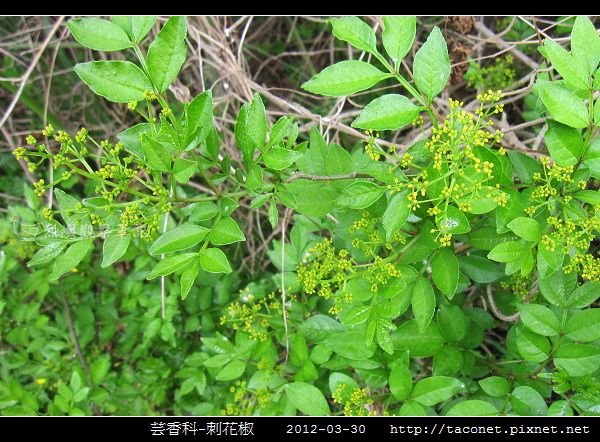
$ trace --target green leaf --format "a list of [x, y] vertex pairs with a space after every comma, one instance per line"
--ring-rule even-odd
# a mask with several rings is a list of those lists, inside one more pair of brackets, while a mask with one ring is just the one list
[[332, 25], [332, 34], [338, 39], [349, 43], [356, 48], [373, 54], [377, 53], [376, 44], [376, 35], [372, 28], [366, 23], [357, 17], [351, 16], [340, 17], [342, 18], [331, 19], [330, 21]]
[[525, 239], [527, 241], [539, 241], [541, 234], [541, 227], [539, 223], [535, 220], [530, 218], [524, 217], [518, 217], [511, 221], [507, 226], [508, 228], [521, 238]]
[[398, 416], [427, 416], [427, 413], [422, 405], [412, 400], [410, 400], [403, 403], [398, 412]]
[[315, 416], [322, 416], [329, 415], [330, 411], [327, 401], [321, 391], [316, 387], [310, 384], [302, 382], [294, 382], [285, 386], [287, 397], [293, 405], [296, 408], [306, 415]]
[[114, 16], [112, 19], [113, 23], [119, 25], [131, 38], [134, 43], [139, 43], [148, 33], [152, 28], [156, 20], [157, 16]]
[[600, 308], [591, 308], [577, 313], [568, 320], [565, 328], [566, 336], [572, 340], [584, 342], [592, 342], [600, 339]]
[[448, 233], [457, 234], [466, 233], [470, 231], [471, 229], [469, 222], [465, 215], [457, 208], [453, 206], [448, 206], [445, 214], [443, 213], [436, 217], [436, 223], [439, 228]]
[[261, 96], [257, 93], [255, 93], [252, 101], [248, 110], [247, 121], [247, 126], [246, 128], [248, 136], [256, 148], [262, 149], [265, 143], [267, 132], [267, 124], [266, 111]]
[[187, 52], [185, 41], [187, 33], [186, 17], [175, 16], [168, 19], [148, 49], [147, 62], [149, 75], [159, 92], [163, 93], [176, 78], [186, 58]]
[[588, 110], [583, 101], [577, 95], [561, 84], [554, 82], [538, 80], [537, 88], [540, 98], [551, 116], [557, 121], [573, 128], [584, 128], [588, 126]]
[[199, 261], [202, 268], [206, 271], [210, 273], [231, 273], [232, 269], [226, 256], [220, 249], [216, 248], [208, 248], [205, 250], [200, 252], [199, 257]]
[[276, 200], [272, 198], [269, 204], [268, 213], [268, 218], [272, 228], [275, 229], [275, 228], [278, 224], [279, 218], [279, 213]]
[[61, 215], [69, 228], [78, 224], [78, 220], [76, 212], [79, 204], [79, 201], [63, 191], [63, 190], [55, 187], [54, 192]]
[[364, 108], [356, 119], [352, 123], [352, 127], [364, 129], [370, 129], [379, 131], [386, 130], [397, 130], [411, 123], [419, 114], [422, 108], [415, 105], [405, 96], [397, 94], [387, 94], [373, 100]]
[[447, 400], [455, 394], [461, 389], [465, 387], [462, 382], [455, 378], [443, 376], [434, 376], [425, 378], [416, 383], [413, 389], [412, 396], [413, 399], [422, 405], [427, 406], [432, 406]]
[[346, 400], [350, 400], [351, 392], [359, 387], [355, 380], [351, 377], [342, 373], [334, 372], [330, 374], [328, 383], [331, 394], [337, 391], [339, 386], [343, 384], [347, 387], [342, 391], [342, 397]]
[[592, 205], [600, 205], [600, 191], [587, 190], [583, 191], [580, 191], [573, 194], [576, 199], [586, 202]]
[[[292, 194], [294, 198], [293, 203], [289, 205], [304, 215], [311, 216], [322, 216], [334, 209], [339, 193], [334, 187], [329, 184], [318, 181], [299, 179], [285, 185], [285, 189]], [[319, 198], [315, 198], [314, 195], [319, 195]]]
[[269, 138], [266, 148], [267, 150], [271, 147], [277, 145], [281, 142], [288, 132], [294, 121], [294, 118], [291, 116], [285, 116], [280, 118], [273, 126], [270, 131]]
[[290, 347], [290, 360], [294, 365], [299, 367], [303, 365], [305, 361], [307, 361], [309, 357], [308, 348], [305, 340], [302, 334], [297, 334], [294, 338]]
[[[201, 143], [205, 141], [213, 127], [213, 102], [212, 93], [210, 90], [196, 96], [187, 106], [185, 115], [186, 117], [186, 145], [193, 141], [196, 143]], [[195, 140], [192, 138], [198, 136]]]
[[309, 341], [319, 343], [324, 341], [331, 336], [340, 332], [345, 329], [342, 325], [334, 319], [328, 316], [320, 314], [318, 314], [308, 318], [301, 323], [298, 329]]
[[494, 416], [498, 415], [498, 411], [496, 407], [490, 403], [482, 400], [466, 400], [459, 403], [450, 408], [446, 414], [446, 416]]
[[[316, 344], [312, 349], [310, 356], [311, 361], [315, 364], [321, 365], [327, 362], [330, 358], [333, 352], [327, 347], [320, 344]], [[331, 381], [331, 376], [330, 379]]]
[[538, 278], [538, 286], [540, 292], [549, 303], [555, 306], [562, 307], [567, 306], [567, 296], [570, 291], [567, 287], [568, 283], [562, 271], [557, 271], [545, 278]]
[[370, 88], [384, 79], [391, 77], [391, 74], [383, 72], [366, 62], [354, 60], [348, 60], [337, 63], [326, 68], [301, 86], [305, 90], [309, 92], [321, 95], [337, 97], [350, 95]]
[[183, 224], [167, 232], [160, 236], [152, 245], [149, 250], [150, 255], [157, 255], [172, 252], [189, 248], [197, 244], [204, 239], [208, 235], [209, 229], [201, 226], [190, 224]]
[[337, 202], [340, 205], [354, 209], [364, 209], [370, 206], [382, 196], [386, 189], [370, 181], [357, 180], [343, 190], [342, 194], [338, 197]]
[[569, 404], [566, 400], [557, 400], [552, 403], [548, 408], [547, 416], [573, 416], [573, 410]]
[[150, 125], [147, 123], [139, 123], [119, 133], [117, 137], [124, 145], [127, 151], [133, 154], [143, 160], [143, 153], [142, 149], [141, 136], [143, 133], [150, 134]]
[[432, 375], [436, 376], [441, 375], [447, 375], [451, 376], [460, 372], [465, 364], [464, 350], [452, 345], [445, 345], [438, 353], [433, 356], [433, 366]]
[[499, 244], [490, 251], [487, 256], [490, 259], [498, 262], [502, 262], [506, 263], [516, 261], [522, 257], [526, 253], [532, 248], [527, 244], [520, 241], [507, 241]]
[[386, 319], [381, 317], [377, 319], [376, 332], [376, 339], [378, 344], [384, 351], [390, 355], [394, 353], [393, 343], [390, 334], [390, 330], [395, 330], [396, 326]]
[[389, 378], [389, 387], [392, 394], [397, 400], [404, 401], [409, 397], [413, 387], [411, 371], [403, 364], [399, 363], [391, 370]]
[[148, 280], [151, 280], [159, 276], [165, 276], [170, 274], [180, 269], [190, 263], [190, 262], [199, 255], [196, 253], [186, 253], [168, 257], [158, 262], [147, 277]]
[[437, 254], [431, 259], [432, 278], [435, 284], [441, 292], [445, 294], [448, 299], [452, 299], [458, 287], [459, 273], [459, 263], [454, 253], [449, 248], [445, 247], [439, 249]]
[[543, 362], [549, 355], [551, 348], [550, 344], [547, 338], [523, 328], [517, 328], [516, 341], [517, 348], [522, 357], [527, 361], [536, 362]]
[[144, 99], [144, 92], [153, 89], [149, 79], [139, 67], [130, 62], [113, 60], [114, 61], [95, 61], [76, 64], [74, 70], [83, 82], [87, 84], [94, 93], [114, 102], [125, 103], [133, 101], [139, 101]]
[[522, 322], [528, 329], [535, 333], [545, 336], [554, 336], [559, 334], [560, 330], [560, 323], [556, 316], [548, 307], [537, 304], [521, 304], [518, 308]]
[[544, 41], [545, 55], [559, 74], [564, 78], [566, 82], [578, 90], [587, 90], [588, 84], [586, 72], [587, 68], [583, 65], [579, 59], [573, 56], [561, 46], [550, 39], [545, 39]]
[[383, 25], [382, 40], [384, 48], [392, 60], [393, 60], [397, 71], [402, 60], [410, 50], [414, 41], [416, 33], [416, 16], [383, 16]]
[[600, 60], [600, 40], [595, 27], [588, 17], [584, 16], [578, 16], [576, 17], [571, 36], [571, 47], [574, 57], [583, 63], [587, 70], [587, 75], [590, 76], [596, 69]]
[[97, 359], [90, 365], [90, 373], [93, 385], [96, 386], [100, 385], [102, 381], [105, 377], [111, 367], [111, 363], [110, 356], [106, 355], [102, 355]]
[[[357, 278], [353, 278], [348, 280], [344, 289], [344, 293], [352, 295], [352, 300], [362, 302], [366, 301], [372, 298], [373, 294], [371, 291], [371, 284], [366, 278], [361, 277]], [[397, 291], [388, 295], [387, 286], [381, 288], [382, 296], [388, 298], [399, 293]], [[390, 291], [393, 291], [396, 286], [395, 284]], [[404, 284], [402, 288], [406, 288], [406, 284]], [[398, 278], [394, 280], [399, 280]]]
[[36, 266], [45, 264], [51, 261], [58, 256], [59, 256], [66, 246], [68, 242], [60, 241], [49, 244], [38, 250], [32, 258], [27, 264], [28, 267]]
[[364, 335], [357, 331], [344, 331], [346, 332], [336, 333], [331, 335], [325, 340], [324, 344], [336, 353], [343, 357], [353, 360], [362, 360], [370, 358], [375, 353], [376, 347], [375, 345], [364, 345]]
[[409, 350], [411, 357], [428, 357], [434, 355], [442, 349], [444, 340], [440, 332], [439, 326], [435, 322], [431, 322], [429, 326], [422, 331], [419, 330], [416, 320], [410, 320], [403, 323], [392, 335], [392, 339], [394, 344], [394, 348], [398, 350]]
[[182, 300], [185, 300], [189, 293], [198, 275], [200, 269], [200, 265], [199, 260], [196, 260], [192, 266], [183, 271], [180, 279], [181, 295]]
[[212, 244], [217, 245], [224, 245], [246, 240], [245, 236], [236, 222], [230, 217], [219, 220], [212, 228], [209, 237]]
[[420, 331], [421, 332], [426, 329], [430, 322], [435, 311], [436, 303], [435, 294], [432, 286], [428, 279], [427, 279], [419, 275], [413, 284], [411, 298], [412, 309]]
[[221, 367], [230, 362], [232, 358], [231, 354], [226, 353], [224, 354], [218, 354], [209, 358], [204, 361], [204, 366], [211, 368], [220, 367]]
[[580, 132], [573, 128], [553, 121], [547, 121], [548, 129], [545, 135], [545, 141], [551, 156], [558, 165], [563, 166], [574, 166], [579, 161], [579, 157], [583, 154], [584, 148], [584, 142]]
[[219, 209], [214, 203], [210, 202], [198, 202], [187, 206], [185, 210], [190, 209], [188, 221], [194, 223], [199, 221], [203, 221], [211, 219], [215, 217], [219, 214]]
[[236, 141], [242, 152], [244, 164], [248, 167], [252, 163], [254, 152], [256, 147], [249, 134], [248, 114], [250, 109], [250, 103], [245, 103], [240, 109], [234, 127], [234, 133]]
[[584, 155], [583, 161], [584, 165], [590, 169], [591, 175], [595, 178], [600, 179], [600, 137], [596, 137], [591, 143], [587, 149]]
[[60, 278], [64, 274], [72, 270], [80, 263], [91, 248], [93, 244], [93, 239], [85, 239], [76, 242], [69, 246], [64, 253], [57, 258], [54, 264], [53, 270], [49, 277], [49, 281], [54, 281]]
[[[257, 190], [262, 188], [264, 184], [264, 175], [261, 166], [255, 165], [248, 171], [246, 179], [246, 186], [248, 190], [253, 191]], [[269, 196], [261, 195], [264, 199], [263, 204]]]
[[238, 378], [243, 375], [246, 368], [246, 363], [241, 360], [235, 360], [230, 362], [226, 365], [220, 370], [214, 378], [218, 381], [230, 381]]
[[509, 151], [508, 155], [512, 163], [515, 174], [524, 184], [533, 184], [533, 175], [536, 173], [543, 173], [540, 164], [533, 158], [520, 152], [513, 151]]
[[161, 172], [171, 172], [171, 154], [164, 144], [157, 141], [151, 138], [145, 133], [141, 135], [142, 144], [142, 148], [146, 162], [152, 169]]
[[113, 233], [106, 237], [103, 244], [103, 257], [101, 267], [104, 268], [110, 266], [125, 254], [131, 241], [131, 235], [121, 235], [117, 233]]
[[196, 162], [194, 161], [181, 158], [176, 158], [173, 167], [173, 173], [175, 178], [178, 183], [187, 183], [197, 170], [198, 170]]
[[303, 157], [304, 153], [296, 151], [290, 150], [280, 147], [274, 147], [266, 151], [263, 158], [266, 166], [272, 169], [277, 170], [282, 170], [287, 168], [293, 164], [294, 162]]
[[446, 42], [439, 28], [435, 26], [425, 42], [415, 55], [413, 63], [413, 70], [415, 82], [419, 90], [428, 98], [428, 102], [431, 103], [434, 97], [442, 91], [448, 81], [451, 69], [447, 46]]
[[466, 336], [467, 330], [467, 319], [461, 308], [452, 304], [443, 304], [439, 306], [438, 317], [438, 322], [442, 334], [448, 341], [457, 342], [462, 340]]
[[392, 197], [382, 217], [382, 223], [386, 233], [386, 241], [390, 242], [401, 227], [403, 226], [411, 212], [410, 208], [408, 206], [407, 191], [403, 191]]
[[470, 205], [468, 212], [475, 214], [481, 214], [490, 212], [498, 206], [497, 198], [505, 194], [500, 189], [489, 186], [480, 186], [482, 187], [460, 198], [456, 199], [456, 203], [466, 203]]
[[507, 395], [510, 391], [510, 385], [508, 381], [504, 378], [497, 376], [493, 376], [486, 378], [479, 381], [478, 382], [484, 392], [493, 397], [503, 397]]
[[461, 256], [459, 260], [461, 271], [476, 283], [484, 284], [493, 282], [504, 276], [504, 273], [498, 265], [491, 261], [483, 257], [475, 255], [469, 256]]
[[100, 51], [116, 51], [128, 48], [132, 46], [127, 34], [122, 28], [108, 20], [96, 18], [71, 19], [67, 24], [67, 26], [77, 41], [88, 48]]
[[591, 304], [595, 301], [600, 297], [600, 283], [591, 281], [585, 283], [577, 288], [569, 295], [567, 305], [574, 308], [583, 308]]
[[552, 249], [547, 246], [544, 242], [538, 243], [537, 258], [537, 267], [540, 279], [545, 279], [562, 267], [564, 256], [563, 248], [558, 244]]
[[358, 325], [365, 322], [369, 317], [371, 313], [372, 307], [369, 305], [362, 305], [362, 304], [353, 307], [350, 311], [341, 318], [343, 324], [351, 326]]
[[595, 373], [600, 366], [600, 348], [594, 346], [583, 344], [562, 344], [556, 352], [553, 360], [556, 367], [565, 370], [571, 376], [584, 376]]
[[518, 386], [512, 392], [510, 401], [513, 409], [518, 415], [529, 416], [542, 416], [547, 414], [547, 406], [543, 397], [534, 389], [528, 386]]

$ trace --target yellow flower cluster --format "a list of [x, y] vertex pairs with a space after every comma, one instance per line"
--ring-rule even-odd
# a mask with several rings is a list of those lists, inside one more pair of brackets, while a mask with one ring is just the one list
[[143, 214], [140, 209], [139, 204], [134, 203], [125, 207], [121, 214], [120, 219], [120, 233], [125, 234], [128, 227], [137, 226], [143, 219]]
[[407, 168], [411, 166], [414, 159], [414, 158], [411, 154], [407, 152], [408, 153], [404, 153], [400, 161], [400, 166], [403, 168]]
[[[220, 324], [225, 325], [229, 324], [233, 330], [241, 330], [248, 334], [250, 339], [258, 341], [266, 341], [272, 334], [272, 323], [281, 323], [281, 303], [274, 292], [257, 300], [248, 287], [240, 292], [240, 300], [232, 303], [227, 307], [226, 312], [220, 319]], [[290, 295], [289, 300], [294, 301], [294, 297]]]
[[516, 296], [523, 299], [528, 296], [531, 284], [531, 276], [523, 276], [519, 273], [515, 273], [517, 274], [512, 275], [509, 281], [501, 281], [500, 284], [501, 288], [511, 292]]
[[332, 394], [332, 397], [334, 404], [342, 405], [344, 416], [375, 416], [377, 414], [373, 406], [374, 401], [369, 396], [369, 389], [365, 388], [355, 387], [352, 391], [348, 391], [348, 384], [340, 383]]
[[117, 166], [109, 164], [101, 168], [95, 172], [98, 176], [104, 179], [110, 179], [114, 178], [116, 173], [118, 169]]
[[44, 179], [40, 179], [39, 181], [33, 183], [34, 189], [35, 194], [40, 197], [44, 194], [47, 188], [45, 185], [45, 181]]
[[447, 233], [445, 234], [439, 235], [439, 237], [437, 239], [440, 243], [442, 247], [444, 247], [451, 246], [452, 242], [452, 235], [451, 233]]
[[564, 266], [563, 269], [566, 273], [570, 273], [573, 271], [581, 271], [581, 277], [584, 279], [589, 281], [600, 282], [600, 258], [594, 256], [588, 253], [585, 254], [577, 253], [571, 259], [568, 265]]
[[82, 144], [87, 140], [88, 134], [88, 130], [85, 128], [81, 128], [77, 133], [75, 138], [77, 142], [78, 142]]
[[54, 135], [54, 128], [52, 124], [48, 124], [45, 129], [42, 130], [42, 134], [46, 137], [50, 137]]
[[225, 404], [225, 409], [221, 410], [221, 414], [230, 416], [249, 415], [254, 414], [258, 407], [265, 407], [272, 402], [272, 393], [266, 388], [258, 388], [255, 393], [248, 389], [246, 381], [237, 381], [234, 385], [230, 386], [229, 391], [232, 395], [232, 401]]
[[380, 285], [385, 285], [392, 278], [400, 277], [401, 273], [392, 262], [387, 262], [379, 256], [375, 256], [373, 263], [368, 268], [366, 275], [367, 278], [371, 284], [371, 291], [376, 294]]
[[345, 285], [349, 275], [353, 270], [354, 263], [348, 251], [343, 249], [338, 251], [333, 247], [331, 239], [325, 239], [308, 250], [307, 255], [307, 262], [297, 265], [297, 279], [306, 294], [316, 294], [326, 300], [334, 298], [331, 313], [338, 313], [343, 305], [351, 301], [351, 297], [339, 292], [339, 288]]
[[380, 159], [383, 152], [376, 142], [376, 138], [380, 135], [370, 130], [365, 130], [365, 134], [369, 136], [369, 138], [365, 147], [365, 151], [373, 161], [377, 161]]
[[144, 100], [149, 102], [156, 101], [158, 98], [157, 93], [153, 91], [144, 91]]

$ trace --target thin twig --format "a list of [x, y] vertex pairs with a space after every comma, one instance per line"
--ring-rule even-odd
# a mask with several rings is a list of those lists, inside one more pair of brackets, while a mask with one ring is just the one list
[[285, 234], [288, 217], [291, 212], [289, 208], [286, 208], [284, 215], [282, 219], [281, 236], [281, 274], [282, 308], [282, 312], [284, 325], [285, 335], [285, 343], [286, 349], [285, 360], [285, 364], [287, 363], [289, 352], [289, 343], [288, 328], [286, 308], [286, 304], [285, 273]]
[[301, 172], [297, 172], [285, 181], [290, 182], [300, 179], [305, 179], [315, 181], [329, 181], [350, 179], [357, 178], [373, 178], [372, 176], [367, 174], [355, 172], [347, 174], [326, 176], [312, 175]]
[[53, 36], [56, 32], [64, 20], [64, 16], [61, 16], [54, 25], [34, 57], [27, 70], [21, 78], [21, 82], [11, 102], [0, 120], [0, 127], [2, 127], [11, 114], [19, 99], [31, 74], [36, 66], [40, 58], [44, 52]]
[[493, 292], [492, 285], [488, 283], [487, 288], [487, 298], [489, 302], [491, 310], [497, 318], [505, 322], [514, 322], [518, 320], [520, 316], [518, 312], [512, 315], [507, 316], [500, 312], [495, 303], [493, 296]]
[[91, 388], [93, 387], [89, 366], [82, 352], [74, 325], [70, 308], [68, 301], [65, 295], [61, 291], [61, 297], [63, 304], [68, 327], [71, 337], [75, 351], [83, 368], [88, 386]]

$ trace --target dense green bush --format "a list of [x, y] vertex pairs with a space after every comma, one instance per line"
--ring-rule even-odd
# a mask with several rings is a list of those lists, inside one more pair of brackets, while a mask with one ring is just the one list
[[[600, 39], [591, 21], [581, 16], [574, 22], [570, 53], [548, 38], [539, 49], [562, 79], [554, 79], [553, 71], [538, 74], [533, 96], [535, 109], [548, 115], [545, 141], [549, 156], [509, 149], [495, 123], [505, 109], [502, 91], [480, 90], [477, 109], [450, 98], [444, 115], [435, 104], [448, 82], [451, 66], [446, 41], [437, 26], [415, 52], [416, 18], [383, 17], [380, 35], [356, 16], [331, 20], [334, 36], [364, 53], [362, 58], [333, 63], [301, 86], [308, 92], [329, 97], [347, 97], [383, 83], [397, 89], [370, 100], [351, 125], [367, 133], [367, 144], [346, 147], [327, 141], [315, 126], [305, 138], [291, 115], [270, 122], [259, 94], [241, 108], [234, 126], [236, 156], [221, 149], [228, 142], [214, 125], [212, 91], [203, 92], [188, 103], [175, 102], [167, 91], [186, 60], [186, 18], [171, 17], [148, 46], [146, 36], [155, 23], [155, 17], [115, 17], [112, 21], [90, 18], [71, 20], [68, 26], [78, 43], [97, 51], [120, 51], [137, 59], [92, 61], [75, 65], [75, 73], [97, 94], [112, 102], [124, 103], [145, 121], [102, 141], [83, 128], [74, 135], [46, 126], [42, 141], [30, 136], [13, 153], [35, 173], [54, 170], [53, 182], [39, 177], [33, 188], [24, 188], [28, 207], [13, 206], [0, 226], [0, 286], [4, 295], [0, 301], [0, 411], [4, 414], [117, 414], [502, 415], [600, 414], [600, 309], [592, 307], [600, 296], [600, 266], [597, 235], [600, 230], [600, 137], [600, 103], [594, 101], [600, 88]], [[245, 271], [247, 213], [261, 210], [278, 234], [267, 243], [270, 267], [254, 272]], [[412, 125], [423, 130], [423, 139], [408, 147], [383, 141], [382, 133]], [[38, 198], [52, 191], [57, 208], [42, 207]], [[477, 79], [476, 85], [511, 81], [503, 78]], [[190, 186], [192, 176], [203, 184]]]

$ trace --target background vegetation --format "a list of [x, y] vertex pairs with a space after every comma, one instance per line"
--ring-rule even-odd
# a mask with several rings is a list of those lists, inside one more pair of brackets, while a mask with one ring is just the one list
[[[416, 86], [429, 100], [421, 117], [397, 131], [376, 120], [356, 124], [363, 108], [385, 94], [406, 93], [394, 78], [386, 78], [371, 89], [354, 93], [330, 93], [310, 79], [327, 67], [347, 59], [377, 63], [377, 57], [345, 35], [342, 21], [335, 37], [327, 17], [187, 17], [186, 61], [166, 92], [172, 115], [190, 115], [188, 103], [207, 90], [212, 92], [214, 139], [206, 132], [189, 175], [184, 169], [174, 186], [181, 205], [148, 207], [127, 221], [145, 231], [124, 244], [95, 242], [73, 266], [56, 247], [40, 255], [39, 226], [52, 226], [52, 217], [68, 226], [72, 212], [94, 213], [95, 181], [69, 172], [69, 166], [16, 161], [19, 146], [31, 150], [53, 138], [47, 127], [79, 137], [108, 141], [102, 148], [119, 157], [118, 134], [144, 121], [145, 103], [141, 99], [136, 112], [126, 103], [115, 103], [93, 93], [74, 71], [74, 65], [94, 60], [134, 60], [131, 52], [101, 52], [82, 47], [67, 28], [68, 17], [1, 17], [0, 32], [0, 414], [133, 414], [332, 414], [336, 415], [501, 414], [537, 415], [600, 414], [600, 345], [598, 234], [600, 226], [598, 186], [600, 149], [596, 140], [599, 47], [589, 35], [572, 34], [576, 17], [417, 17], [414, 43], [394, 63], [412, 85], [418, 69], [417, 52], [438, 31], [448, 47], [448, 57], [424, 61], [427, 71], [449, 60], [448, 85], [429, 94], [417, 77]], [[234, 219], [222, 238], [211, 239], [227, 256], [215, 273], [197, 268], [190, 284], [155, 270], [162, 253], [176, 250], [154, 240], [182, 222], [214, 229], [214, 218]], [[260, 168], [260, 184], [250, 186], [252, 166], [235, 127], [241, 112], [251, 113], [263, 101], [269, 123], [285, 122], [281, 145], [300, 154], [291, 161], [266, 158]], [[476, 200], [453, 196], [459, 226], [450, 226], [430, 204], [446, 190], [429, 184], [442, 166], [486, 184], [489, 194]], [[436, 143], [468, 114], [484, 108], [492, 130], [483, 144], [492, 154], [466, 156], [463, 164], [482, 162], [483, 170], [462, 170], [457, 157], [474, 138], [443, 149]], [[560, 113], [566, 101], [553, 102], [555, 84], [586, 101], [584, 124]], [[377, 17], [362, 17], [368, 28], [376, 31], [380, 51], [382, 30], [396, 26]], [[394, 195], [407, 196], [410, 180], [424, 191], [408, 206], [394, 203]], [[168, 19], [159, 16], [140, 46], [146, 50]], [[48, 191], [42, 186], [59, 178], [63, 193]], [[169, 191], [159, 172], [153, 195]], [[146, 157], [148, 171], [159, 168], [160, 160]], [[263, 187], [263, 170], [270, 183], [283, 183], [284, 188]], [[147, 100], [156, 116], [165, 105]], [[321, 169], [311, 160], [328, 152]], [[595, 18], [578, 29], [595, 30]], [[112, 163], [102, 160], [99, 154], [94, 170]], [[577, 38], [591, 47], [572, 46]], [[326, 205], [332, 191], [337, 204]]]

